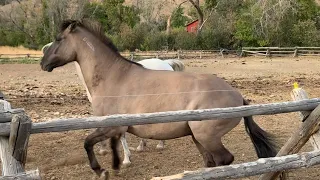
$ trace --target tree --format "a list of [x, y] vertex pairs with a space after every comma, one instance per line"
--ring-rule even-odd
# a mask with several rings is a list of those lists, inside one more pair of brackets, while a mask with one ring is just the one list
[[[20, 44], [24, 44], [31, 48], [37, 48], [36, 45], [36, 34], [37, 26], [39, 22], [37, 16], [37, 15], [40, 11], [40, 7], [37, 5], [38, 1], [13, 1], [5, 6], [8, 8], [0, 10], [2, 15], [3, 25], [4, 23], [7, 27], [11, 27], [8, 30], [2, 29], [2, 31], [12, 31], [10, 32], [2, 32], [10, 36], [11, 35], [17, 34], [17, 36], [21, 37], [21, 34], [24, 34], [25, 38], [21, 38], [21, 40], [15, 39], [17, 38], [12, 37], [14, 41], [18, 40]], [[10, 1], [6, 1], [7, 3]], [[15, 44], [17, 43], [12, 43]]]
[[140, 21], [140, 19], [138, 15], [138, 9], [124, 5], [124, 0], [106, 0], [100, 3], [88, 3], [86, 7], [87, 11], [86, 10], [85, 17], [87, 17], [92, 18], [99, 21], [105, 28], [110, 34], [115, 34], [120, 31], [120, 27], [124, 24], [125, 24], [132, 28]]
[[200, 6], [199, 0], [188, 0], [193, 6], [196, 10], [198, 15], [198, 29], [197, 33], [199, 34], [201, 33], [201, 29], [203, 28], [201, 28], [204, 21], [204, 14]]
[[[215, 11], [219, 4], [221, 0], [205, 0], [205, 6], [203, 7], [200, 6], [199, 0], [188, 0], [193, 6], [195, 9], [197, 13], [198, 17], [198, 27], [197, 34], [198, 36], [201, 32], [206, 22], [210, 17], [214, 11]], [[205, 17], [206, 14], [206, 19], [204, 19]]]
[[184, 9], [181, 5], [186, 2], [188, 1], [183, 1], [185, 2], [180, 3], [174, 10], [171, 14], [170, 19], [171, 19], [171, 23], [169, 24], [173, 25], [171, 26], [177, 28], [185, 26], [185, 25], [188, 20], [188, 19], [184, 14]]

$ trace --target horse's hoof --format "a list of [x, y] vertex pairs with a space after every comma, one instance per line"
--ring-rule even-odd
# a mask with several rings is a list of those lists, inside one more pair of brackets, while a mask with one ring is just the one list
[[109, 175], [108, 171], [104, 170], [103, 170], [101, 174], [99, 179], [102, 180], [108, 180], [109, 179]]
[[136, 150], [137, 152], [141, 152], [144, 151], [144, 147], [140, 146], [138, 146]]
[[160, 150], [164, 149], [164, 145], [159, 145], [159, 143], [156, 147], [156, 149]]
[[123, 165], [121, 166], [125, 168], [130, 166], [131, 164], [131, 162], [129, 161], [125, 161], [121, 164]]
[[113, 176], [119, 176], [120, 172], [120, 170], [113, 170], [112, 173]]
[[103, 156], [107, 154], [107, 150], [104, 150], [100, 149], [98, 153], [100, 153], [98, 154]]

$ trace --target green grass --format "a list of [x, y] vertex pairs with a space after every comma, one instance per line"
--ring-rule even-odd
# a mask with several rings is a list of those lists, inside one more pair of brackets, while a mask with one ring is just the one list
[[36, 64], [40, 63], [40, 58], [0, 58], [0, 64]]

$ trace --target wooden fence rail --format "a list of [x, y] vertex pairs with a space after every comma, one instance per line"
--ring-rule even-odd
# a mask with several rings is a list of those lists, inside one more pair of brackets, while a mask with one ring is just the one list
[[[137, 125], [161, 123], [184, 121], [197, 121], [215, 119], [223, 119], [256, 115], [267, 115], [300, 111], [307, 111], [315, 109], [320, 103], [320, 98], [315, 98], [315, 99], [287, 102], [242, 106], [238, 107], [220, 108], [213, 109], [193, 110], [174, 111], [154, 113], [114, 115], [83, 118], [76, 118], [58, 119], [45, 122], [36, 123], [32, 123], [31, 134], [38, 133], [58, 132], [65, 131], [74, 130], [95, 128], [113, 126], [122, 126]], [[0, 123], [0, 136], [7, 136], [10, 131], [10, 123]], [[6, 121], [6, 119], [1, 119], [0, 121]]]
[[294, 56], [292, 57], [303, 56], [308, 56], [306, 55], [313, 56], [319, 56], [320, 54], [320, 47], [243, 47], [242, 49], [241, 56], [254, 55], [271, 57], [269, 56], [287, 56], [291, 54]]
[[186, 172], [170, 176], [162, 177], [155, 177], [150, 180], [199, 180], [222, 179], [226, 179], [239, 178], [257, 175], [270, 172], [282, 170], [287, 170], [301, 168], [305, 168], [310, 167], [314, 165], [320, 164], [320, 151], [315, 151], [313, 152], [309, 152], [298, 154], [289, 155], [280, 157], [262, 158], [256, 161], [252, 162], [231, 165], [227, 166], [223, 166], [212, 168], [205, 168], [195, 171], [186, 171]]
[[[319, 129], [320, 123], [320, 98], [308, 99], [306, 94], [301, 90], [295, 89], [292, 95], [296, 101], [265, 104], [252, 105], [236, 107], [196, 110], [189, 110], [165, 112], [138, 114], [124, 114], [84, 118], [77, 118], [59, 119], [38, 123], [31, 123], [30, 119], [24, 115], [22, 109], [12, 110], [10, 104], [3, 100], [4, 105], [0, 113], [0, 131], [0, 152], [3, 164], [6, 164], [7, 168], [13, 170], [17, 169], [18, 171], [6, 173], [15, 175], [20, 172], [25, 170], [23, 168], [25, 162], [26, 150], [29, 134], [36, 133], [41, 133], [56, 132], [103, 127], [137, 125], [186, 121], [197, 121], [215, 119], [224, 119], [257, 115], [268, 115], [295, 112], [300, 111], [304, 120], [300, 127], [293, 134], [286, 144], [280, 150], [277, 157], [260, 159], [254, 162], [218, 167], [201, 169], [197, 171], [191, 171], [171, 176], [163, 177], [156, 177], [152, 180], [186, 179], [184, 180], [207, 179], [236, 178], [251, 176], [266, 173], [259, 178], [265, 180], [270, 180], [275, 178], [282, 170], [294, 169], [304, 167], [309, 167], [320, 163], [320, 151], [316, 147], [315, 151], [301, 154], [287, 155], [292, 153], [296, 153], [301, 149], [311, 136], [315, 134]], [[16, 167], [10, 165], [9, 161], [17, 164], [21, 163], [22, 165]], [[278, 173], [268, 173], [278, 171]]]

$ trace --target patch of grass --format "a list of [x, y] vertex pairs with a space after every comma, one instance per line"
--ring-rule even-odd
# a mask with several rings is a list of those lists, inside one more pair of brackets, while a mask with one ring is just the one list
[[0, 58], [0, 64], [35, 64], [40, 63], [40, 58], [29, 58], [23, 57], [25, 58]]

